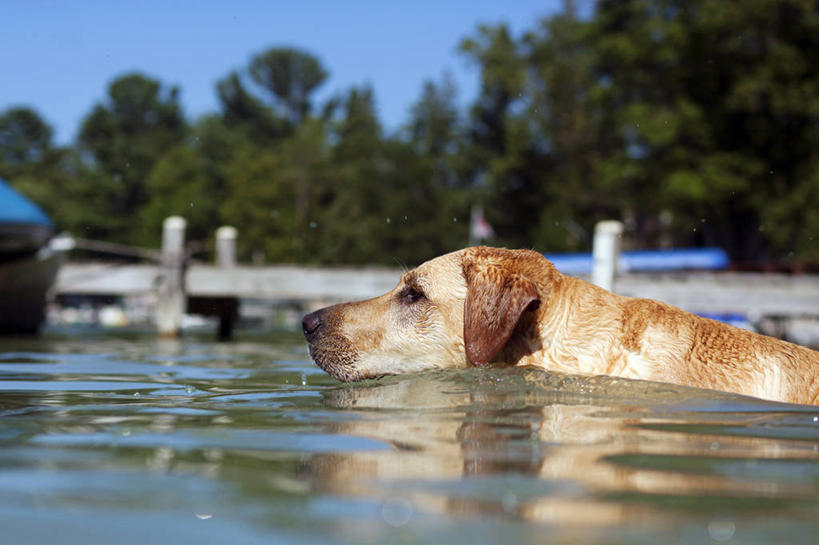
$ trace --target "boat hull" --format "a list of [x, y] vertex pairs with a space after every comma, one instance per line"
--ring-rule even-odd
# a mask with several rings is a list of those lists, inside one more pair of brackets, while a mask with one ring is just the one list
[[52, 250], [46, 246], [37, 253], [7, 261], [0, 262], [0, 334], [20, 333], [29, 334], [37, 332], [44, 320], [48, 292], [54, 283], [64, 252]]

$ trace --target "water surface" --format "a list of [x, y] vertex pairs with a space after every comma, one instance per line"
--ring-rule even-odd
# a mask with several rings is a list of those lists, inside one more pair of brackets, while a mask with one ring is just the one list
[[819, 410], [679, 387], [616, 379], [571, 377], [530, 369], [441, 371], [348, 385], [338, 383], [313, 366], [299, 337], [289, 335], [225, 344], [199, 340], [161, 342], [150, 337], [116, 338], [87, 336], [0, 341], [0, 517], [4, 543], [281, 543], [285, 544], [342, 543], [816, 543], [819, 521]]

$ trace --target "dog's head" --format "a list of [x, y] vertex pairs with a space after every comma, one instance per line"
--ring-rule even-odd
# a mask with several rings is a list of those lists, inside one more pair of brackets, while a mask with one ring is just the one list
[[303, 320], [303, 331], [309, 343], [311, 356], [320, 367], [338, 380], [353, 381], [385, 375], [420, 371], [426, 369], [488, 364], [492, 362], [514, 363], [519, 357], [536, 349], [537, 338], [535, 313], [545, 303], [557, 274], [552, 265], [539, 254], [532, 251], [475, 247], [444, 255], [429, 261], [404, 274], [396, 288], [384, 295], [365, 301], [331, 306], [306, 315]]

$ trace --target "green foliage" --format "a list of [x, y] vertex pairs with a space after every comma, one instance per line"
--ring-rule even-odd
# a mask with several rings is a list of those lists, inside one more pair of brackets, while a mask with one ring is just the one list
[[163, 219], [176, 214], [187, 219], [187, 237], [191, 240], [206, 240], [212, 236], [212, 225], [218, 222], [218, 196], [214, 192], [197, 150], [184, 145], [179, 145], [165, 153], [155, 164], [146, 181], [146, 190], [149, 196], [148, 202], [140, 209], [139, 222], [141, 229], [140, 240], [143, 245], [150, 246], [156, 240], [157, 234], [161, 232]]
[[725, 247], [735, 259], [757, 261], [772, 258], [819, 261], [819, 13], [814, 2], [794, 0], [598, 0], [595, 12], [582, 20], [571, 9], [538, 22], [518, 37], [504, 25], [482, 25], [460, 43], [460, 52], [478, 71], [481, 90], [466, 112], [460, 110], [451, 77], [425, 83], [404, 127], [393, 135], [383, 129], [376, 113], [376, 98], [369, 87], [352, 88], [320, 104], [314, 95], [329, 76], [321, 62], [307, 51], [274, 47], [253, 56], [245, 67], [231, 72], [216, 85], [221, 109], [188, 125], [178, 105], [178, 91], [143, 75], [129, 74], [112, 81], [106, 98], [85, 118], [76, 145], [63, 150], [52, 143], [51, 128], [36, 113], [21, 107], [0, 113], [0, 174], [45, 206], [60, 226], [86, 237], [156, 245], [163, 217], [178, 213], [189, 219], [190, 238], [208, 243], [215, 228], [226, 222], [239, 228], [240, 258], [271, 262], [412, 264], [467, 244], [470, 206], [480, 203], [498, 236], [493, 243], [551, 251], [589, 249], [595, 221], [614, 218], [627, 222], [627, 244], [636, 247], [713, 244]]
[[327, 74], [318, 59], [307, 53], [291, 48], [274, 48], [253, 57], [248, 71], [254, 82], [273, 96], [276, 104], [282, 109], [286, 118], [294, 125], [298, 125], [307, 117], [311, 110], [310, 95], [326, 80]]
[[224, 122], [228, 127], [241, 132], [248, 137], [258, 141], [273, 141], [285, 137], [289, 131], [289, 125], [285, 120], [275, 115], [271, 108], [247, 91], [238, 73], [233, 72], [224, 79], [218, 82], [217, 89], [223, 112], [222, 117]]
[[[312, 96], [327, 77], [327, 73], [319, 60], [307, 52], [291, 48], [272, 48], [253, 56], [245, 72], [234, 71], [218, 82], [217, 89], [222, 108], [224, 122], [229, 127], [240, 130], [255, 140], [272, 143], [289, 136], [303, 123], [309, 120], [313, 107]], [[330, 100], [325, 106], [324, 118], [332, 113], [335, 102]], [[245, 84], [246, 79], [259, 92], [255, 93]]]
[[[185, 131], [185, 123], [178, 102], [178, 88], [163, 89], [158, 81], [139, 74], [129, 74], [118, 78], [110, 84], [106, 101], [96, 105], [83, 123], [78, 138], [78, 143], [81, 150], [90, 154], [100, 171], [114, 182], [105, 184], [100, 187], [106, 206], [107, 213], [124, 218], [139, 212], [149, 200], [146, 182], [150, 172], [162, 155], [182, 141]], [[120, 242], [139, 242], [141, 228], [135, 220], [120, 232]]]
[[227, 167], [228, 194], [220, 209], [226, 222], [238, 228], [241, 235], [239, 243], [244, 258], [276, 262], [314, 262], [316, 250], [317, 204], [324, 185], [328, 167], [325, 137], [320, 125], [314, 122], [305, 122], [292, 137], [269, 149], [264, 149], [251, 145], [239, 149]]
[[23, 172], [29, 167], [35, 167], [39, 164], [48, 162], [53, 147], [52, 140], [53, 130], [36, 112], [28, 108], [11, 108], [0, 116], [0, 176], [11, 177]]

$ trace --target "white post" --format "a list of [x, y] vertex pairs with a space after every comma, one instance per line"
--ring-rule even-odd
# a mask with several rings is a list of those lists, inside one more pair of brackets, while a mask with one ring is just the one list
[[222, 226], [216, 230], [216, 265], [223, 268], [235, 267], [236, 263], [236, 251], [237, 229], [231, 226]]
[[620, 242], [623, 230], [623, 224], [618, 221], [610, 220], [596, 223], [593, 245], [593, 259], [592, 282], [596, 285], [611, 291], [614, 287], [614, 283], [620, 252]]
[[186, 296], [183, 283], [183, 272], [186, 220], [178, 216], [172, 216], [164, 219], [163, 226], [161, 256], [161, 274], [159, 287], [156, 320], [159, 334], [163, 337], [177, 337], [186, 305]]

